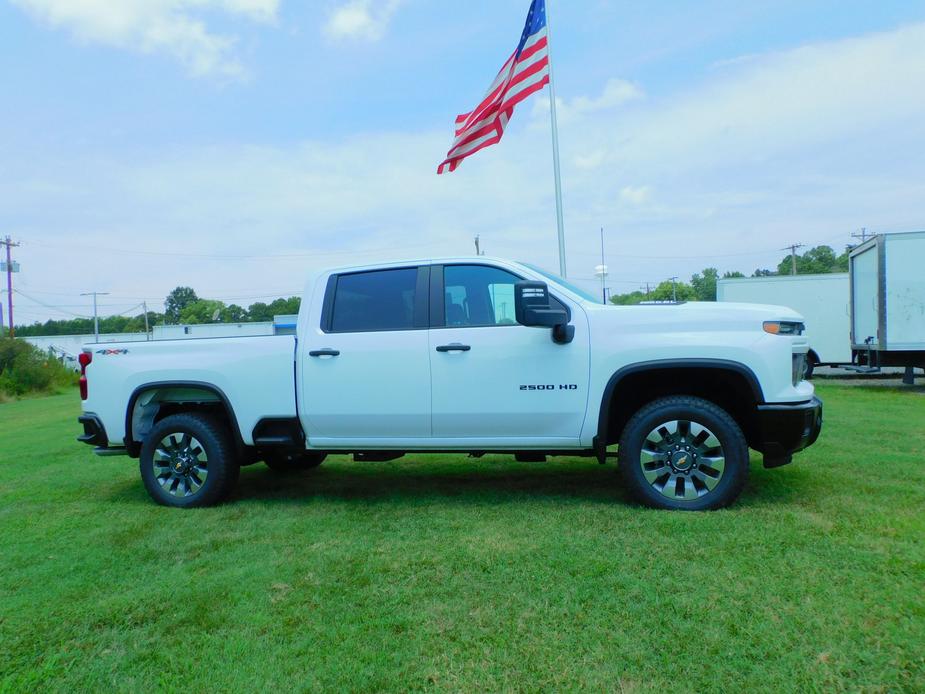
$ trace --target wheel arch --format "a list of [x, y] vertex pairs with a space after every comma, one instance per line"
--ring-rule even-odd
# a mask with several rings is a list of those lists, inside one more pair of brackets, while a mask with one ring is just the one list
[[[129, 398], [125, 416], [125, 446], [130, 455], [137, 458], [145, 435], [159, 420], [170, 414], [185, 412], [208, 412], [218, 417], [227, 425], [231, 433], [236, 447], [241, 450], [244, 446], [239, 426], [229, 399], [222, 389], [212, 383], [178, 380], [180, 381], [161, 381], [145, 383], [135, 388]], [[144, 397], [150, 394], [150, 398]]]
[[757, 375], [746, 365], [735, 361], [715, 359], [673, 359], [641, 362], [622, 367], [611, 376], [604, 390], [600, 404], [598, 425], [594, 448], [599, 460], [605, 461], [607, 446], [617, 442], [625, 425], [634, 412], [652, 400], [669, 395], [687, 395], [701, 397], [727, 410], [741, 427], [750, 445], [758, 436], [756, 412], [758, 404], [764, 403], [764, 396]]

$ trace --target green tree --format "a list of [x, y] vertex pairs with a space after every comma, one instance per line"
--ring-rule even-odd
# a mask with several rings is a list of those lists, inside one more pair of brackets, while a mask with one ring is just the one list
[[249, 320], [248, 312], [242, 307], [236, 304], [232, 304], [225, 307], [221, 314], [221, 321], [226, 322], [235, 323], [244, 322]]
[[274, 300], [269, 306], [272, 316], [279, 315], [285, 315], [296, 314], [299, 312], [301, 300], [300, 297], [293, 296], [288, 298], [282, 298]]
[[633, 305], [638, 304], [646, 299], [646, 292], [639, 290], [638, 290], [624, 294], [619, 294], [611, 295], [610, 302], [616, 305]]
[[165, 316], [168, 322], [173, 323], [179, 323], [183, 312], [189, 305], [199, 300], [199, 298], [194, 290], [190, 287], [179, 286], [169, 293], [165, 300]]
[[249, 320], [257, 322], [268, 322], [272, 321], [275, 315], [284, 315], [297, 314], [300, 308], [301, 298], [297, 296], [293, 296], [288, 298], [279, 298], [270, 303], [269, 305], [263, 302], [257, 302], [249, 306], [247, 310]]
[[180, 322], [186, 324], [191, 324], [212, 323], [220, 321], [222, 314], [227, 308], [223, 302], [216, 300], [200, 299], [187, 305], [180, 314]]
[[266, 303], [262, 302], [255, 302], [248, 307], [247, 312], [250, 320], [257, 322], [264, 322], [272, 320], [273, 315]]
[[697, 300], [697, 291], [689, 284], [678, 281], [673, 284], [669, 279], [660, 283], [651, 293], [649, 300], [656, 301], [671, 301], [676, 297], [677, 301], [690, 301]]
[[705, 268], [701, 274], [694, 274], [691, 279], [691, 285], [698, 301], [716, 301], [718, 270], [715, 268]]
[[[836, 255], [835, 251], [829, 246], [823, 245], [812, 248], [802, 255], [796, 254], [797, 274], [823, 274], [848, 271], [848, 255], [847, 251], [840, 255]], [[789, 254], [778, 264], [777, 270], [780, 275], [792, 274], [792, 260]]]

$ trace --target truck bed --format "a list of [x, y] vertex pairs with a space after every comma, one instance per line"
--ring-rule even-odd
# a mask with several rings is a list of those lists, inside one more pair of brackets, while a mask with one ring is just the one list
[[171, 397], [182, 398], [183, 389], [206, 383], [231, 405], [244, 443], [250, 446], [254, 427], [259, 419], [266, 417], [296, 417], [294, 366], [296, 338], [290, 335], [165, 340], [161, 341], [87, 344], [83, 349], [92, 353], [93, 359], [87, 370], [89, 390], [84, 409], [97, 415], [104, 425], [110, 442], [117, 443], [125, 436], [127, 408], [132, 406], [140, 386], [154, 384], [174, 389]]

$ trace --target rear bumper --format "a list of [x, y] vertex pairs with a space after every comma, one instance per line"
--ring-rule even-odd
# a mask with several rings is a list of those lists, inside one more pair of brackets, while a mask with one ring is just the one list
[[792, 454], [802, 450], [811, 445], [817, 440], [821, 430], [823, 405], [819, 397], [814, 397], [809, 401], [793, 404], [767, 404], [758, 406], [758, 418], [761, 435], [760, 448], [764, 455], [765, 467], [775, 467], [790, 462]]
[[76, 438], [79, 441], [91, 445], [99, 447], [108, 447], [108, 439], [103, 424], [96, 414], [86, 413], [78, 416], [78, 421], [83, 427], [84, 433]]

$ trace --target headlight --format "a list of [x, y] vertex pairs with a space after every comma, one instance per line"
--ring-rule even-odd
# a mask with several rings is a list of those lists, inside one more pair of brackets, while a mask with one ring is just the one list
[[802, 335], [805, 329], [804, 323], [792, 321], [765, 321], [763, 324], [764, 331], [771, 334], [788, 335]]
[[807, 355], [804, 353], [794, 353], [792, 356], [792, 383], [795, 387], [804, 379], [804, 375]]

